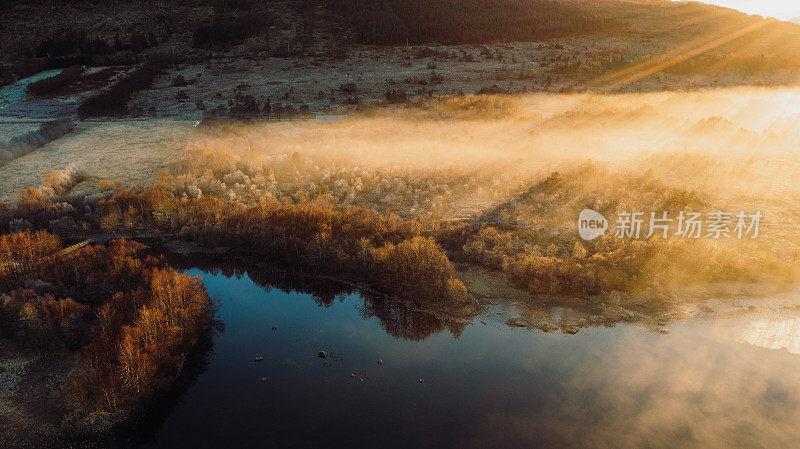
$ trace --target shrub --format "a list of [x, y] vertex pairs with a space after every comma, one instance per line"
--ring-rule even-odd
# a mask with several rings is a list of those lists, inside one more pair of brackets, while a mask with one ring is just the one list
[[[16, 317], [10, 328], [21, 340], [40, 349], [66, 349], [79, 352], [76, 366], [64, 380], [62, 388], [71, 410], [81, 418], [103, 411], [114, 423], [123, 418], [156, 392], [170, 385], [181, 372], [188, 353], [202, 334], [211, 328], [213, 314], [212, 303], [200, 280], [179, 273], [164, 265], [163, 260], [141, 255], [142, 245], [122, 240], [112, 242], [106, 246], [87, 246], [68, 254], [56, 253], [64, 247], [57, 238], [45, 232], [25, 232], [0, 236], [0, 254], [18, 263], [26, 263], [33, 259], [43, 262], [14, 276], [16, 285], [0, 308], [4, 316]], [[33, 285], [31, 289], [21, 289], [18, 285]]]
[[263, 113], [265, 114], [269, 112], [255, 96], [238, 92], [233, 100], [228, 114], [233, 118], [243, 120], [247, 120], [255, 118], [259, 116]]
[[60, 250], [62, 246], [61, 240], [57, 237], [44, 231], [25, 231], [12, 234], [5, 234], [0, 237], [0, 266], [7, 266], [12, 265], [27, 266], [35, 264]]
[[504, 0], [488, 2], [483, 0], [445, 0], [434, 2], [419, 0], [389, 0], [378, 2], [367, 0], [332, 0], [328, 5], [354, 29], [358, 42], [372, 44], [397, 44], [438, 42], [443, 43], [470, 43], [506, 40], [527, 41], [579, 35], [609, 29], [612, 25], [599, 16], [577, 5], [547, 0]]
[[194, 31], [192, 37], [192, 46], [198, 48], [208, 48], [216, 46], [226, 46], [240, 42], [260, 32], [266, 32], [267, 20], [262, 16], [258, 14], [243, 16], [237, 14], [225, 13], [223, 14], [214, 14], [205, 22], [197, 27]]
[[74, 188], [78, 184], [82, 182], [86, 179], [87, 175], [86, 171], [78, 164], [73, 163], [69, 165], [63, 170], [57, 170], [46, 174], [43, 178], [43, 184], [38, 189], [49, 195], [64, 195]]
[[432, 239], [418, 236], [413, 238], [404, 240], [396, 245], [389, 243], [380, 247], [369, 247], [369, 258], [367, 262], [372, 271], [380, 272], [381, 284], [390, 285], [395, 292], [403, 292], [406, 296], [425, 298], [432, 300], [463, 300], [467, 298], [466, 290], [462, 283], [453, 277], [454, 271], [453, 266], [440, 246]]
[[42, 123], [37, 130], [30, 131], [24, 134], [13, 137], [5, 142], [0, 142], [0, 165], [10, 160], [24, 155], [68, 133], [75, 127], [75, 123], [69, 118], [62, 118], [51, 121]]
[[172, 86], [179, 87], [184, 87], [188, 85], [189, 83], [182, 74], [179, 74], [173, 78], [172, 81]]
[[358, 88], [356, 84], [354, 83], [344, 83], [346, 84], [341, 84], [339, 88], [339, 92], [346, 95], [354, 95], [358, 93]]
[[504, 95], [509, 93], [508, 89], [502, 88], [495, 84], [491, 85], [493, 86], [484, 87], [480, 89], [476, 92], [476, 95]]
[[30, 95], [43, 95], [57, 90], [70, 84], [76, 80], [81, 76], [83, 69], [79, 66], [76, 66], [64, 69], [58, 74], [29, 84], [26, 88], [26, 92]]
[[112, 49], [105, 40], [90, 37], [85, 31], [77, 30], [70, 28], [62, 28], [51, 36], [41, 41], [36, 48], [34, 52], [36, 56], [43, 57], [50, 59], [67, 56], [74, 54], [79, 54], [85, 57], [91, 57], [91, 55], [102, 55], [110, 53]]
[[121, 115], [127, 113], [127, 103], [134, 93], [147, 88], [163, 71], [164, 65], [158, 62], [146, 62], [121, 79], [109, 89], [88, 99], [82, 103], [78, 109], [78, 113], [81, 118], [106, 115], [107, 116]]
[[408, 97], [406, 91], [401, 89], [394, 90], [390, 89], [385, 92], [385, 97], [386, 101], [390, 104], [397, 104], [404, 103], [408, 101]]
[[114, 181], [105, 179], [103, 180], [99, 180], [97, 184], [97, 188], [101, 190], [105, 190], [112, 189], [115, 185]]

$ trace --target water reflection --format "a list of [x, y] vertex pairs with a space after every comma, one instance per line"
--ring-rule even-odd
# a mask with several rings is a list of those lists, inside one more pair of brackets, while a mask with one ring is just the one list
[[178, 261], [177, 266], [193, 265], [212, 275], [220, 275], [230, 278], [238, 279], [247, 278], [267, 292], [274, 288], [283, 293], [301, 293], [310, 296], [314, 303], [322, 307], [329, 307], [338, 300], [342, 301], [348, 295], [357, 294], [364, 301], [359, 309], [364, 320], [374, 317], [379, 319], [385, 332], [394, 337], [415, 341], [421, 341], [430, 336], [447, 330], [455, 337], [459, 337], [468, 321], [461, 319], [447, 319], [447, 304], [441, 304], [441, 310], [420, 310], [402, 302], [392, 300], [378, 293], [356, 289], [355, 287], [339, 281], [309, 273], [298, 267], [281, 268], [263, 264], [258, 265], [248, 264], [239, 265], [229, 262], [221, 265], [218, 261], [208, 260], [204, 262], [193, 259], [192, 261]]
[[[270, 271], [227, 271], [232, 277], [190, 269], [190, 273], [202, 275], [211, 293], [223, 299], [219, 313], [227, 330], [218, 336], [208, 367], [167, 418], [155, 438], [137, 447], [290, 447], [507, 448], [530, 447], [665, 448], [792, 447], [800, 436], [800, 358], [787, 351], [761, 348], [791, 345], [796, 318], [790, 310], [778, 316], [756, 315], [726, 321], [701, 320], [674, 324], [668, 336], [642, 326], [619, 325], [613, 328], [588, 328], [575, 335], [549, 334], [504, 326], [483, 315], [490, 325], [454, 326], [380, 298], [364, 298], [340, 286], [330, 287], [313, 301], [307, 285], [295, 285], [294, 277]], [[322, 348], [336, 355], [323, 361], [314, 356]], [[252, 362], [255, 352], [264, 354], [263, 362]], [[260, 286], [267, 280], [277, 288], [265, 289]]]
[[377, 296], [369, 297], [364, 295], [364, 304], [360, 309], [362, 317], [366, 319], [373, 317], [378, 318], [385, 332], [393, 337], [416, 341], [421, 341], [430, 336], [448, 330], [456, 339], [461, 335], [467, 323], [453, 320], [444, 320], [430, 313], [416, 310], [405, 304], [382, 297]]
[[715, 332], [739, 341], [751, 344], [761, 348], [777, 350], [785, 350], [796, 355], [800, 355], [800, 318], [796, 309], [784, 309], [769, 310], [751, 314], [745, 318], [722, 320], [716, 321], [714, 327]]

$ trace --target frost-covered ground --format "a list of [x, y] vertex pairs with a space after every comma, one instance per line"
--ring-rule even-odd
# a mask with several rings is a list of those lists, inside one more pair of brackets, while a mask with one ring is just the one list
[[26, 89], [28, 85], [39, 80], [53, 76], [61, 72], [59, 70], [47, 70], [20, 80], [12, 84], [0, 88], [0, 113], [2, 113], [2, 109], [24, 100], [29, 96], [26, 93]]
[[[509, 194], [554, 170], [567, 169], [589, 160], [641, 172], [652, 171], [672, 184], [724, 196], [737, 196], [752, 202], [760, 198], [789, 201], [799, 193], [795, 180], [800, 166], [795, 144], [799, 138], [800, 109], [796, 106], [800, 93], [796, 89], [730, 88], [693, 92], [605, 95], [579, 94], [538, 94], [519, 97], [465, 97], [438, 103], [428, 109], [378, 109], [337, 122], [306, 121], [272, 122], [219, 129], [193, 128], [194, 121], [156, 118], [116, 121], [101, 120], [81, 122], [72, 133], [0, 168], [0, 200], [11, 201], [17, 188], [38, 186], [44, 174], [73, 163], [82, 164], [95, 179], [119, 180], [127, 184], [153, 180], [153, 174], [183, 153], [189, 143], [215, 149], [245, 150], [249, 161], [268, 164], [296, 156], [303, 159], [297, 178], [278, 181], [317, 183], [326, 175], [336, 182], [335, 170], [381, 171], [390, 174], [423, 178], [430, 175], [445, 177], [443, 191], [467, 190], [498, 203], [509, 199]], [[444, 203], [450, 208], [473, 212], [469, 196], [454, 195]], [[36, 125], [18, 123], [0, 125], [0, 136], [16, 134]], [[339, 201], [345, 201], [358, 176], [336, 185], [330, 193], [343, 192]], [[78, 187], [91, 191], [91, 182]], [[472, 204], [482, 209], [492, 203]]]
[[[189, 62], [171, 67], [166, 75], [159, 78], [152, 87], [134, 97], [131, 106], [152, 115], [193, 119], [201, 117], [203, 112], [228, 107], [239, 96], [252, 96], [262, 104], [289, 105], [295, 108], [306, 106], [313, 112], [342, 108], [362, 108], [385, 102], [387, 91], [403, 91], [410, 101], [453, 95], [471, 95], [481, 91], [526, 94], [541, 92], [555, 92], [594, 85], [593, 80], [602, 87], [599, 74], [626, 57], [635, 58], [647, 53], [643, 48], [633, 47], [618, 37], [594, 37], [551, 42], [515, 42], [480, 45], [439, 45], [383, 47], [356, 47], [340, 58], [321, 55], [289, 58], [268, 57], [254, 42], [200, 62]], [[738, 73], [718, 75], [680, 75], [660, 73], [620, 87], [623, 92], [646, 92], [751, 84], [755, 81]], [[784, 85], [795, 80], [777, 74], [769, 82]], [[180, 76], [186, 83], [174, 83]]]
[[18, 121], [8, 122], [9, 121], [0, 124], [0, 140], [7, 140], [13, 137], [21, 135], [33, 130], [37, 129], [39, 125], [39, 121], [24, 121], [20, 122]]
[[48, 144], [29, 154], [12, 161], [0, 168], [0, 201], [8, 202], [15, 201], [17, 189], [40, 185], [45, 174], [62, 169], [73, 163], [80, 164], [91, 177], [78, 187], [79, 191], [95, 191], [99, 180], [118, 180], [130, 185], [152, 181], [157, 171], [164, 168], [169, 160], [177, 159], [184, 150], [194, 130], [192, 123], [167, 120], [147, 121], [93, 122], [82, 122], [69, 134]]
[[80, 104], [86, 99], [115, 81], [120, 76], [127, 72], [129, 68], [121, 67], [91, 67], [85, 69], [81, 78], [56, 91], [39, 96], [31, 95], [25, 92], [28, 85], [38, 80], [58, 74], [61, 70], [52, 70], [44, 71], [27, 78], [22, 79], [11, 85], [0, 88], [0, 129], [19, 122], [38, 122], [50, 120], [61, 117], [74, 116]]

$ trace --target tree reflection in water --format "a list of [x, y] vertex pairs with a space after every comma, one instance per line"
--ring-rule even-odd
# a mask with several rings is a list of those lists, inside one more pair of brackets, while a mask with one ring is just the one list
[[263, 264], [251, 264], [232, 262], [223, 263], [207, 258], [189, 258], [172, 256], [175, 260], [170, 260], [173, 266], [185, 268], [197, 268], [214, 275], [220, 274], [226, 277], [239, 279], [246, 275], [257, 285], [267, 291], [275, 288], [286, 293], [295, 292], [312, 296], [315, 303], [321, 307], [330, 307], [337, 299], [341, 302], [346, 295], [358, 293], [363, 300], [363, 305], [359, 308], [363, 319], [377, 317], [387, 334], [399, 339], [421, 341], [432, 335], [448, 331], [456, 338], [460, 336], [468, 322], [462, 310], [455, 310], [456, 316], [448, 303], [427, 304], [423, 310], [412, 304], [402, 302], [373, 291], [358, 288], [354, 285], [337, 280], [320, 276], [296, 267], [276, 267]]

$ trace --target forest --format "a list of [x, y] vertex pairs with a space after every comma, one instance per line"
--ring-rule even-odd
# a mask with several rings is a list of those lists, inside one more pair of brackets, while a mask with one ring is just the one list
[[431, 1], [409, 0], [358, 1], [332, 0], [328, 3], [331, 9], [342, 16], [354, 30], [359, 42], [367, 44], [413, 44], [433, 42], [446, 43], [471, 43], [520, 40], [539, 40], [571, 37], [613, 30], [614, 26], [595, 13], [578, 5], [548, 0], [504, 0], [489, 2], [478, 0], [443, 0]]
[[[17, 206], [3, 210], [3, 229], [10, 231], [22, 229], [51, 229], [61, 234], [71, 236], [101, 232], [133, 235], [153, 233], [165, 242], [175, 239], [189, 241], [209, 250], [225, 247], [231, 251], [242, 251], [253, 261], [299, 264], [318, 269], [322, 273], [351, 278], [384, 292], [421, 302], [462, 302], [467, 300], [466, 288], [454, 275], [454, 269], [441, 247], [430, 238], [422, 235], [423, 230], [419, 222], [402, 220], [393, 214], [386, 215], [356, 206], [342, 208], [324, 201], [302, 200], [294, 205], [264, 198], [251, 205], [226, 199], [212, 197], [190, 198], [177, 195], [162, 182], [159, 186], [117, 190], [110, 198], [88, 203], [80, 199], [76, 202], [54, 202], [40, 189], [28, 189]], [[88, 214], [76, 213], [80, 210], [91, 210]]]
[[0, 306], [0, 322], [5, 323], [0, 332], [33, 354], [62, 353], [75, 354], [74, 366], [61, 380], [58, 400], [66, 409], [71, 433], [101, 433], [123, 423], [156, 394], [165, 390], [179, 377], [189, 354], [200, 339], [211, 331], [214, 305], [200, 280], [178, 273], [159, 258], [147, 254], [141, 244], [123, 240], [115, 240], [106, 245], [91, 245], [68, 251], [59, 238], [45, 231], [24, 231], [0, 236], [0, 284], [3, 290]]

